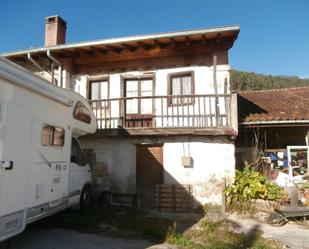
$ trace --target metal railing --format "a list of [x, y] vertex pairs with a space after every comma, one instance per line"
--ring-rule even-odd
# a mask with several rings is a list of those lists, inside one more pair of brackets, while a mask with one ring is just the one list
[[121, 127], [125, 128], [142, 127], [155, 127], [159, 128], [170, 127], [222, 127], [231, 126], [231, 94], [208, 94], [206, 95], [178, 95], [130, 97], [122, 98], [115, 98], [95, 100], [89, 101], [97, 119], [98, 129], [118, 128]]

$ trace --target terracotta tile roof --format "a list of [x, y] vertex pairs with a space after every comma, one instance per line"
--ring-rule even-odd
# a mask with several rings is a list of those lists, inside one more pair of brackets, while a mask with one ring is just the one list
[[248, 122], [278, 121], [292, 121], [309, 120], [309, 86], [307, 87], [289, 88], [270, 90], [238, 92], [238, 107], [239, 123]]

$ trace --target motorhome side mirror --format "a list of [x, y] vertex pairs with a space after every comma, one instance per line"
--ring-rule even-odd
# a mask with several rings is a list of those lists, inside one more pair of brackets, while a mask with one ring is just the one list
[[89, 166], [93, 166], [96, 162], [96, 155], [94, 151], [92, 150], [94, 149], [84, 149], [83, 152], [84, 158], [85, 156], [85, 161], [91, 165]]

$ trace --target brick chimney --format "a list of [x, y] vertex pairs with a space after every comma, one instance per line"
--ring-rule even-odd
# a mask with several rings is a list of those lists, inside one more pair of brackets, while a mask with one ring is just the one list
[[66, 31], [66, 23], [60, 16], [56, 15], [54, 16], [52, 16], [46, 17], [45, 32], [45, 46], [52, 46], [56, 45], [63, 44], [65, 43]]

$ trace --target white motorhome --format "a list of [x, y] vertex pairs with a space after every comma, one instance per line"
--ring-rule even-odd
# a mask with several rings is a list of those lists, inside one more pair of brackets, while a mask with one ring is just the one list
[[78, 142], [77, 137], [89, 133], [94, 133], [96, 129], [96, 121], [89, 105], [83, 97], [72, 91], [57, 87], [45, 81], [17, 65], [0, 57], [0, 242], [23, 231], [27, 224], [73, 205], [86, 205], [89, 200], [91, 181], [91, 171]]

